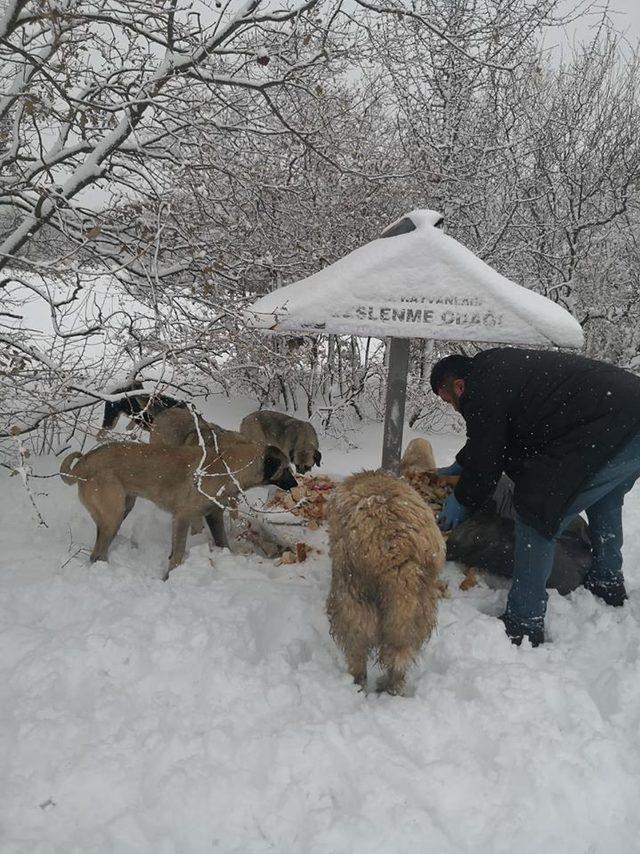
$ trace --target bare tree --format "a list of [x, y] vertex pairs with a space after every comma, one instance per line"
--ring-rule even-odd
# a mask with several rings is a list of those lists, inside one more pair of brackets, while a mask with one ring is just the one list
[[[540, 30], [525, 26], [504, 43], [498, 30], [495, 43], [509, 53], [510, 71], [490, 65], [459, 57], [458, 44], [448, 45], [423, 29], [415, 29], [410, 19], [398, 18], [393, 27], [373, 32], [380, 62], [384, 64], [398, 108], [398, 132], [405, 162], [412, 173], [408, 186], [421, 187], [429, 205], [444, 212], [447, 230], [503, 274], [568, 306], [584, 325], [589, 351], [629, 364], [637, 325], [637, 255], [634, 224], [637, 220], [640, 143], [634, 129], [638, 123], [638, 56], [623, 45], [604, 15], [590, 42], [569, 51], [566, 60], [541, 48]], [[409, 387], [411, 419], [420, 418], [425, 411], [423, 352], [417, 347]], [[473, 15], [474, 4], [463, 2], [442, 10], [450, 16], [445, 31], [454, 32]], [[403, 55], [415, 57], [411, 63], [403, 62]], [[437, 358], [442, 351], [436, 346], [432, 357]]]
[[[77, 249], [94, 240], [94, 252], [135, 269], [151, 246], [133, 230], [104, 230], [84, 192], [89, 186], [116, 201], [130, 197], [156, 199], [164, 183], [158, 177], [162, 164], [180, 165], [190, 152], [181, 148], [187, 128], [204, 133], [216, 119], [209, 108], [200, 109], [203, 89], [213, 92], [218, 103], [233, 106], [234, 92], [245, 90], [266, 92], [296, 80], [305, 70], [325, 61], [325, 29], [306, 47], [298, 36], [317, 0], [261, 10], [261, 0], [245, 0], [235, 12], [236, 4], [180, 3], [170, 0], [150, 6], [141, 0], [85, 2], [74, 0], [10, 0], [0, 25], [0, 67], [5, 85], [0, 103], [0, 119], [9, 118], [9, 127], [5, 125], [0, 204], [20, 209], [23, 219], [0, 245], [0, 270], [46, 224], [56, 229]], [[150, 264], [155, 276], [166, 273], [161, 264]]]
[[[5, 432], [22, 411], [18, 429], [30, 425], [28, 399], [35, 394], [50, 412], [77, 404], [64, 398], [100, 385], [115, 369], [115, 363], [98, 367], [86, 359], [87, 349], [79, 342], [106, 338], [130, 356], [127, 372], [151, 359], [158, 362], [202, 346], [216, 328], [223, 330], [232, 304], [203, 317], [194, 294], [186, 290], [207, 263], [208, 244], [197, 245], [170, 222], [170, 195], [191, 161], [196, 143], [214, 129], [225, 131], [230, 139], [239, 131], [259, 132], [284, 89], [298, 85], [326, 63], [340, 5], [317, 10], [317, 0], [267, 5], [258, 0], [233, 3], [165, 0], [151, 5], [140, 0], [9, 0], [0, 21], [0, 209], [2, 228], [0, 255], [3, 337], [6, 348], [4, 381], [13, 385]], [[146, 306], [151, 328], [141, 336], [135, 322], [123, 325], [121, 312], [104, 315], [101, 309], [82, 330], [74, 330], [76, 348], [70, 360], [68, 339], [61, 335], [60, 314], [70, 302], [78, 306], [101, 271], [107, 271], [124, 286], [131, 301]], [[33, 299], [42, 300], [56, 344], [31, 341], [30, 311], [20, 310]], [[25, 254], [28, 246], [38, 243], [38, 252]], [[30, 391], [18, 397], [25, 378]]]
[[[630, 130], [637, 121], [637, 62], [621, 63], [617, 44], [605, 24], [590, 46], [562, 66], [549, 60], [539, 48], [542, 29], [561, 21], [559, 0], [444, 3], [362, 2], [229, 3], [164, 0], [151, 6], [139, 0], [9, 0], [0, 24], [0, 271], [0, 392], [4, 398], [0, 434], [41, 426], [42, 448], [65, 439], [81, 422], [87, 428], [86, 410], [130, 377], [195, 394], [212, 387], [242, 388], [301, 411], [376, 413], [384, 378], [383, 352], [370, 341], [351, 339], [266, 341], [246, 332], [242, 308], [260, 293], [309, 274], [377, 235], [384, 225], [410, 207], [428, 205], [443, 211], [449, 230], [502, 272], [571, 306], [584, 323], [594, 347], [610, 334], [617, 359], [633, 360], [636, 335], [620, 332], [637, 319], [635, 268], [638, 250], [629, 234], [637, 220], [638, 141]], [[430, 360], [439, 353], [420, 345], [412, 362], [410, 418], [422, 417]], [[619, 305], [605, 303], [612, 286], [618, 289]], [[46, 328], [33, 321], [44, 310]]]

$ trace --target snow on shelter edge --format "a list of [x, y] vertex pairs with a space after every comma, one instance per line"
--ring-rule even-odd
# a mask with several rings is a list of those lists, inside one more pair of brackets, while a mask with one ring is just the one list
[[265, 295], [244, 312], [249, 326], [267, 333], [347, 334], [391, 339], [382, 468], [397, 472], [400, 456], [408, 364], [409, 338], [582, 348], [584, 341], [583, 332], [577, 320], [566, 310], [545, 297], [507, 279], [442, 230], [443, 216], [433, 210], [419, 209], [406, 214], [383, 231], [381, 237], [358, 248], [317, 273]]

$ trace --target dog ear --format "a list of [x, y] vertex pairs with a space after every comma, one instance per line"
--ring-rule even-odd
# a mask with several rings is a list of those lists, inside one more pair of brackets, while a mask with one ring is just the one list
[[264, 470], [265, 480], [269, 481], [273, 480], [285, 461], [282, 451], [274, 445], [267, 445], [266, 448], [264, 460]]
[[151, 400], [152, 408], [163, 409], [178, 407], [184, 408], [187, 404], [183, 401], [180, 401], [167, 395], [161, 394], [151, 395]]
[[111, 402], [111, 401], [105, 402], [103, 421], [102, 424], [102, 429], [109, 429], [113, 427], [119, 415], [122, 411], [122, 401]]
[[318, 466], [320, 466], [322, 457], [321, 453], [319, 450], [315, 450], [317, 451], [314, 451], [314, 463]]

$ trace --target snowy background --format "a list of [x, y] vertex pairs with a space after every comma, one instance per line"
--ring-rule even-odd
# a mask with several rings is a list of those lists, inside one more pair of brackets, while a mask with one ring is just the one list
[[[246, 328], [246, 309], [276, 287], [310, 278], [374, 239], [406, 210], [430, 207], [443, 213], [447, 233], [502, 276], [570, 311], [586, 337], [584, 353], [636, 371], [640, 370], [640, 60], [637, 0], [618, 0], [615, 9], [580, 1], [411, 3], [412, 14], [386, 14], [393, 3], [289, 0], [184, 0], [179, 4], [105, 0], [7, 0], [0, 8], [0, 373], [0, 854], [199, 854], [435, 852], [439, 854], [640, 854], [639, 490], [630, 493], [625, 508], [625, 569], [630, 598], [623, 609], [610, 609], [581, 589], [565, 599], [551, 594], [545, 646], [514, 648], [495, 617], [504, 609], [505, 583], [488, 577], [464, 593], [459, 567], [445, 567], [451, 597], [441, 602], [439, 629], [415, 663], [407, 698], [356, 693], [329, 633], [324, 608], [330, 570], [324, 533], [312, 534], [323, 551], [292, 567], [210, 548], [204, 534], [192, 539], [188, 560], [164, 584], [171, 520], [140, 501], [113, 545], [109, 564], [88, 565], [94, 527], [74, 492], [56, 477], [31, 481], [48, 527], [39, 526], [28, 494], [9, 468], [18, 464], [16, 430], [36, 473], [57, 472], [61, 448], [94, 443], [103, 399], [128, 377], [195, 404], [209, 419], [231, 428], [258, 406], [281, 409], [323, 424], [323, 472], [336, 477], [379, 463], [386, 378], [383, 344], [365, 337], [263, 336]], [[428, 387], [431, 367], [451, 346], [423, 339], [411, 342], [405, 439], [427, 434], [441, 463], [450, 462], [462, 439]], [[318, 309], [336, 308], [348, 296], [341, 281]], [[461, 337], [471, 339], [474, 314], [459, 313]], [[359, 309], [389, 316], [383, 299]]]
[[[437, 852], [441, 854], [539, 854], [626, 854], [640, 850], [640, 589], [637, 488], [627, 499], [625, 561], [630, 600], [623, 609], [609, 609], [582, 589], [563, 599], [552, 591], [547, 622], [549, 643], [537, 649], [512, 647], [495, 617], [504, 608], [505, 584], [487, 577], [467, 593], [457, 589], [463, 573], [453, 564], [444, 568], [452, 598], [441, 601], [438, 629], [411, 671], [407, 698], [358, 694], [330, 637], [324, 609], [330, 569], [326, 552], [301, 564], [277, 567], [270, 560], [209, 548], [205, 536], [191, 537], [189, 557], [166, 584], [160, 580], [170, 547], [170, 518], [141, 500], [114, 541], [109, 564], [89, 565], [86, 547], [93, 544], [93, 524], [72, 490], [57, 479], [33, 481], [48, 528], [38, 527], [19, 479], [0, 472], [3, 540], [0, 562], [1, 700], [0, 850], [5, 854], [171, 854], [287, 852]], [[357, 449], [323, 440], [323, 472], [338, 477], [380, 461], [381, 427], [373, 423], [350, 437]], [[225, 426], [234, 427], [256, 402], [211, 400], [205, 414]], [[461, 442], [459, 435], [431, 436], [439, 462], [448, 463]], [[35, 460], [36, 470], [46, 474], [58, 468], [54, 456]]]

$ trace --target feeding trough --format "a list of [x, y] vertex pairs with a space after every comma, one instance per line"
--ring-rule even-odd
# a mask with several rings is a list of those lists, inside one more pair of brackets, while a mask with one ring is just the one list
[[575, 318], [558, 304], [505, 278], [442, 230], [443, 217], [435, 211], [421, 209], [410, 212], [385, 229], [382, 235], [309, 277], [269, 293], [255, 302], [246, 313], [247, 322], [255, 328], [270, 334], [346, 334], [390, 339], [382, 467], [397, 472], [401, 452], [410, 338], [579, 348], [584, 345], [583, 332]]

